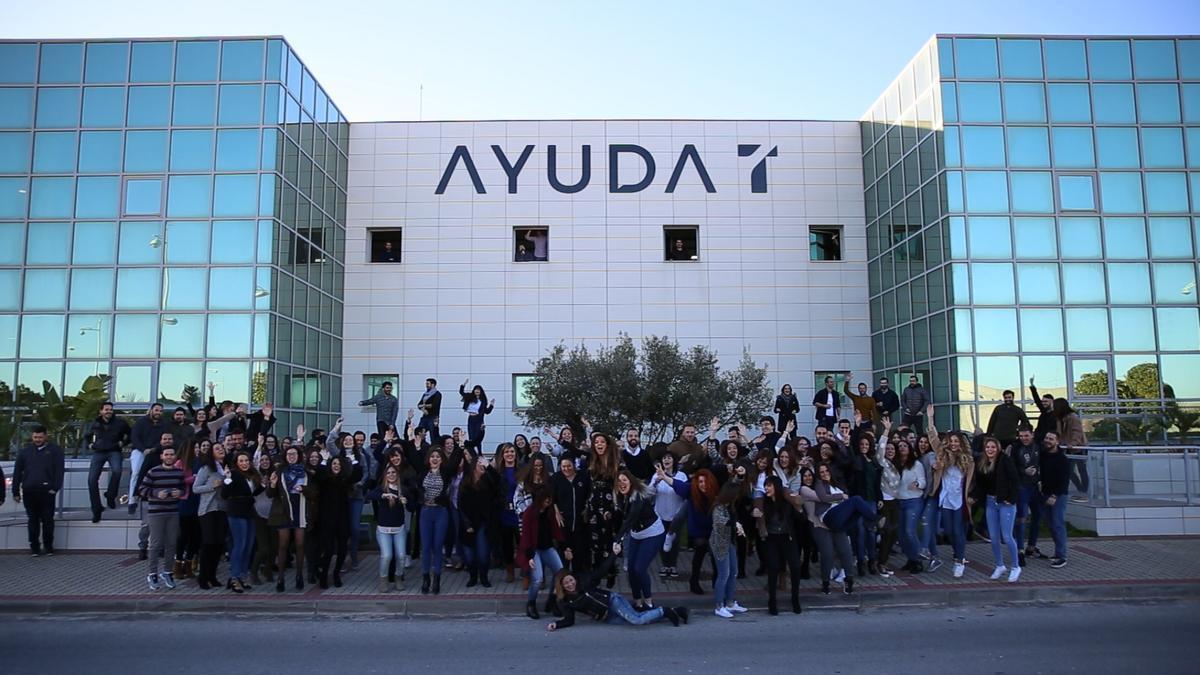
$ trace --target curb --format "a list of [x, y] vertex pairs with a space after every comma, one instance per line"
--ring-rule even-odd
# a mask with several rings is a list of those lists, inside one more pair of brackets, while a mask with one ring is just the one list
[[[398, 598], [394, 600], [349, 597], [306, 600], [216, 599], [54, 599], [6, 600], [0, 604], [0, 616], [58, 616], [115, 614], [153, 617], [163, 615], [230, 615], [310, 617], [371, 617], [425, 619], [472, 619], [522, 616], [523, 595], [507, 595], [499, 598]], [[898, 591], [861, 591], [851, 596], [838, 593], [826, 596], [808, 591], [801, 595], [804, 611], [844, 610], [859, 612], [893, 609], [916, 609], [994, 606], [1047, 605], [1070, 603], [1191, 601], [1200, 599], [1200, 580], [1187, 583], [1078, 586], [1021, 586], [990, 589], [962, 589], [956, 588]], [[711, 608], [711, 599], [707, 596], [663, 594], [662, 599], [702, 612]], [[745, 604], [753, 611], [766, 611], [766, 595], [755, 592]], [[788, 595], [781, 592], [781, 604], [786, 607]], [[452, 600], [454, 611], [449, 613], [446, 600]]]

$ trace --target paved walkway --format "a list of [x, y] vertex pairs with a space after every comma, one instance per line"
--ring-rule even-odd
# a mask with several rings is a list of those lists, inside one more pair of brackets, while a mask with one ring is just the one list
[[[145, 582], [146, 565], [132, 553], [63, 552], [51, 557], [12, 553], [0, 555], [0, 611], [113, 611], [171, 609], [175, 611], [210, 609], [216, 605], [236, 611], [266, 611], [287, 606], [302, 611], [390, 611], [388, 607], [403, 607], [404, 613], [421, 614], [423, 607], [440, 614], [469, 613], [519, 612], [524, 596], [519, 583], [505, 583], [503, 570], [492, 574], [493, 588], [466, 588], [467, 574], [447, 570], [443, 576], [441, 597], [420, 595], [420, 570], [410, 568], [404, 592], [379, 594], [375, 553], [366, 553], [358, 570], [343, 575], [345, 586], [324, 590], [307, 584], [303, 591], [275, 592], [273, 584], [263, 584], [240, 596], [224, 589], [201, 591], [192, 580], [183, 581], [176, 590], [149, 591]], [[934, 573], [900, 574], [890, 578], [871, 576], [857, 581], [854, 596], [842, 596], [836, 583], [832, 596], [822, 596], [817, 579], [802, 581], [805, 606], [869, 606], [1047, 601], [1096, 598], [1137, 598], [1143, 593], [1167, 598], [1176, 593], [1200, 595], [1200, 538], [1191, 537], [1079, 539], [1070, 542], [1069, 564], [1063, 569], [1050, 569], [1048, 560], [1030, 560], [1018, 584], [989, 580], [991, 555], [988, 543], [968, 544], [968, 570], [963, 578], [954, 580], [949, 563]], [[654, 574], [655, 596], [704, 608], [712, 597], [690, 595], [686, 577], [662, 581]], [[765, 605], [765, 578], [752, 576], [737, 583], [743, 604]], [[687, 552], [681, 555], [679, 569], [689, 569]], [[627, 579], [621, 574], [617, 590], [628, 591]], [[224, 580], [227, 567], [223, 563], [218, 575]]]

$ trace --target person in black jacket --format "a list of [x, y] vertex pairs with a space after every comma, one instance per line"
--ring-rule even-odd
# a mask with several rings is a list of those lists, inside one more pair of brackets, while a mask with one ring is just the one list
[[[317, 574], [319, 586], [323, 589], [329, 588], [329, 571], [333, 569], [333, 586], [342, 587], [340, 571], [347, 555], [350, 532], [349, 518], [350, 496], [353, 486], [362, 479], [363, 469], [356, 456], [352, 452], [348, 457], [336, 456], [331, 458], [327, 468], [318, 474], [320, 508], [321, 556]], [[331, 561], [335, 555], [336, 559], [332, 568]]]
[[[1065, 525], [1065, 514], [1069, 487], [1070, 461], [1059, 445], [1057, 431], [1048, 431], [1043, 440], [1040, 456], [1041, 492], [1043, 509], [1049, 514], [1050, 530], [1055, 546], [1055, 552], [1050, 564], [1052, 568], [1061, 568], [1067, 565], [1067, 533]], [[1045, 558], [1036, 547], [1038, 531], [1032, 528], [1029, 535], [1029, 545], [1034, 556]]]
[[637, 610], [620, 593], [600, 588], [600, 582], [613, 572], [616, 556], [609, 556], [586, 576], [564, 571], [559, 574], [554, 591], [563, 614], [562, 618], [548, 624], [547, 629], [553, 631], [574, 626], [576, 613], [588, 615], [597, 620], [612, 624], [647, 625], [667, 618], [675, 627], [687, 622], [689, 613], [687, 607], [652, 607], [644, 611]]
[[899, 398], [896, 392], [890, 388], [890, 380], [886, 377], [879, 378], [879, 386], [872, 394], [880, 419], [886, 418], [891, 422], [893, 414], [900, 408], [900, 403]]
[[500, 489], [500, 476], [486, 458], [479, 458], [465, 470], [459, 490], [460, 534], [469, 575], [467, 587], [473, 587], [480, 583], [484, 588], [492, 587], [489, 579], [490, 555], [493, 542], [497, 542], [500, 528], [499, 516], [503, 508]]
[[146, 415], [139, 418], [134, 424], [131, 434], [132, 450], [130, 454], [130, 475], [128, 501], [128, 511], [131, 516], [137, 513], [137, 506], [136, 483], [140, 475], [145, 453], [154, 447], [160, 439], [162, 434], [170, 432], [170, 423], [163, 415], [163, 406], [159, 403], [154, 403], [150, 407]]
[[224, 479], [221, 494], [226, 503], [226, 512], [232, 543], [230, 555], [230, 576], [226, 587], [236, 593], [241, 593], [250, 588], [246, 582], [248, 576], [250, 559], [255, 537], [255, 497], [265, 489], [249, 454], [240, 451], [230, 464], [231, 470]]
[[785, 429], [789, 421], [796, 422], [796, 416], [800, 409], [798, 399], [794, 393], [791, 384], [784, 384], [781, 389], [780, 393], [775, 400], [774, 411], [778, 416], [777, 429]]
[[1015, 464], [1010, 456], [1002, 451], [999, 440], [989, 436], [983, 439], [983, 451], [976, 474], [976, 499], [986, 499], [986, 515], [995, 567], [990, 579], [997, 580], [1010, 568], [1005, 567], [1001, 544], [1007, 548], [1012, 567], [1007, 580], [1011, 583], [1017, 581], [1021, 573], [1018, 556], [1019, 552], [1014, 534], [1014, 527], [1020, 487], [1020, 477]]
[[1042, 444], [1047, 432], [1057, 432], [1058, 426], [1058, 419], [1054, 412], [1054, 397], [1050, 394], [1040, 395], [1034, 383], [1034, 377], [1031, 376], [1029, 381], [1031, 396], [1038, 408], [1039, 413], [1034, 432], [1034, 440], [1038, 445]]
[[[404, 560], [407, 556], [407, 507], [415, 498], [410, 474], [404, 471], [402, 452], [397, 449], [388, 454], [378, 485], [365, 496], [372, 501], [376, 522], [376, 534], [380, 549], [379, 572], [381, 593], [403, 589], [404, 573]], [[399, 581], [393, 581], [399, 569]]]
[[831, 376], [827, 376], [824, 381], [824, 388], [816, 392], [813, 399], [814, 413], [817, 426], [832, 430], [839, 418], [841, 404], [840, 395], [835, 388], [835, 379]]
[[106, 462], [109, 470], [109, 482], [105, 493], [107, 509], [115, 509], [119, 490], [123, 462], [122, 447], [130, 442], [131, 430], [127, 422], [122, 418], [115, 416], [112, 402], [101, 403], [100, 414], [89, 427], [86, 437], [86, 445], [92, 452], [88, 476], [88, 487], [92, 513], [92, 523], [99, 523], [104, 508], [100, 502], [99, 478]]
[[[27, 519], [28, 539], [32, 555], [54, 555], [54, 512], [56, 496], [62, 489], [65, 467], [64, 452], [55, 444], [48, 441], [46, 428], [37, 424], [32, 430], [30, 443], [20, 449], [14, 465], [12, 481], [12, 492], [15, 503], [24, 503]], [[0, 493], [4, 484], [0, 483]]]
[[483, 387], [476, 384], [469, 393], [464, 389], [469, 379], [460, 386], [459, 390], [463, 409], [468, 415], [467, 431], [468, 435], [467, 447], [475, 450], [477, 455], [482, 449], [482, 445], [486, 431], [485, 417], [494, 410], [495, 399], [489, 400]]
[[437, 389], [437, 379], [429, 378], [425, 380], [426, 389], [419, 402], [417, 408], [422, 413], [417, 427], [425, 429], [429, 438], [433, 439], [440, 436], [439, 430], [440, 412], [442, 401], [442, 395]]
[[628, 576], [635, 607], [640, 610], [652, 604], [652, 586], [648, 568], [652, 560], [658, 555], [666, 536], [665, 525], [656, 513], [654, 494], [631, 473], [627, 470], [619, 472], [614, 483], [613, 496], [621, 526], [613, 538], [613, 553], [621, 555], [622, 545], [628, 535], [629, 550], [627, 554]]
[[591, 492], [591, 481], [586, 469], [579, 470], [570, 459], [560, 459], [559, 464], [560, 471], [551, 476], [551, 487], [554, 497], [554, 503], [562, 520], [565, 537], [564, 554], [569, 551], [572, 555], [566, 558], [566, 568], [573, 572], [585, 571], [591, 567], [588, 552], [590, 544], [590, 538], [586, 518], [586, 508]]

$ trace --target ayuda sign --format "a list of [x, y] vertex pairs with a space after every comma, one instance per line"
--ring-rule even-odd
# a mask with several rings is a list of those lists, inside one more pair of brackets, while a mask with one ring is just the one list
[[[643, 147], [632, 144], [610, 144], [608, 148], [608, 189], [610, 193], [635, 193], [646, 189], [652, 182], [656, 173], [656, 165], [653, 155]], [[587, 187], [591, 180], [591, 145], [583, 145], [581, 170], [578, 181], [567, 185], [558, 178], [557, 163], [557, 145], [546, 145], [546, 165], [547, 179], [551, 187], [564, 194], [576, 193]], [[460, 144], [454, 149], [434, 193], [443, 194], [460, 163], [467, 173], [476, 193], [485, 195], [486, 191], [469, 149]], [[695, 146], [689, 143], [682, 148], [666, 186], [665, 193], [674, 193], [685, 167], [690, 164], [707, 191], [715, 194], [716, 189]], [[535, 145], [526, 145], [515, 162], [510, 160], [501, 146], [492, 144], [491, 149], [507, 177], [508, 194], [515, 194], [518, 190], [518, 177], [535, 149]], [[751, 193], [767, 193], [766, 161], [768, 157], [778, 157], [778, 148], [773, 146], [751, 170]], [[620, 161], [623, 156], [636, 156], [641, 163], [642, 175], [636, 182], [623, 184], [618, 179]], [[738, 144], [738, 157], [751, 157], [761, 146], [756, 144]]]

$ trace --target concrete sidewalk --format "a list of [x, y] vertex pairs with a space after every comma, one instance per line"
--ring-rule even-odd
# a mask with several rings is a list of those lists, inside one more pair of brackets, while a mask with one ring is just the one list
[[[61, 553], [51, 557], [12, 553], [0, 555], [0, 612], [29, 614], [197, 612], [384, 615], [397, 616], [473, 616], [523, 613], [524, 596], [519, 583], [503, 583], [504, 571], [492, 572], [493, 588], [466, 588], [467, 574], [445, 570], [440, 596], [421, 595], [419, 568], [409, 569], [403, 592], [379, 594], [375, 553], [365, 555], [359, 570], [343, 575], [344, 587], [325, 590], [307, 584], [303, 591], [275, 592], [274, 585], [265, 583], [242, 595], [226, 590], [200, 590], [191, 579], [181, 582], [176, 590], [149, 591], [145, 581], [148, 566], [131, 553]], [[860, 610], [891, 607], [948, 606], [1119, 600], [1158, 600], [1200, 597], [1200, 537], [1081, 539], [1071, 541], [1067, 566], [1051, 570], [1048, 560], [1029, 560], [1018, 584], [987, 579], [992, 569], [989, 544], [969, 543], [967, 554], [970, 563], [964, 578], [954, 580], [949, 563], [936, 572], [857, 579], [854, 595], [844, 595], [836, 583], [830, 595], [821, 595], [819, 580], [802, 581], [802, 602], [806, 608], [844, 608]], [[655, 566], [654, 595], [658, 603], [684, 604], [701, 610], [710, 607], [711, 595], [691, 595], [686, 578], [659, 580]], [[739, 601], [752, 608], [765, 608], [765, 578], [752, 575], [738, 582]], [[628, 585], [623, 573], [615, 589], [627, 593]], [[688, 570], [689, 554], [683, 553], [678, 568]], [[706, 565], [704, 589], [711, 588]], [[227, 569], [223, 563], [218, 575], [223, 580]]]

